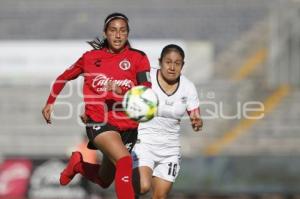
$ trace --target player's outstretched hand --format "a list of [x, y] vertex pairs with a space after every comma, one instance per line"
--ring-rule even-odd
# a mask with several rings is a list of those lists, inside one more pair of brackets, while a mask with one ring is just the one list
[[51, 104], [46, 104], [42, 111], [42, 114], [45, 120], [48, 124], [51, 124], [51, 114], [53, 110], [53, 105]]
[[200, 115], [200, 110], [201, 109], [197, 108], [196, 109], [189, 111], [188, 112], [190, 119], [193, 130], [196, 131], [202, 130], [203, 122]]
[[202, 119], [198, 117], [193, 117], [195, 118], [191, 118], [191, 120], [192, 126], [194, 131], [197, 131], [202, 130], [203, 123]]

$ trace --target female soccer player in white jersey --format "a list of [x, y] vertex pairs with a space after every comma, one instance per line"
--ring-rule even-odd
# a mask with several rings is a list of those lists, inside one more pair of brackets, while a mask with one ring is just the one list
[[171, 44], [163, 48], [159, 61], [160, 69], [152, 69], [150, 73], [152, 85], [152, 89], [157, 93], [159, 100], [158, 115], [148, 122], [139, 124], [138, 133], [138, 140], [132, 152], [134, 171], [133, 180], [136, 193], [143, 194], [148, 192], [152, 188], [152, 199], [161, 199], [166, 198], [171, 189], [180, 168], [180, 143], [179, 139], [180, 129], [180, 121], [187, 110], [192, 126], [195, 131], [201, 130], [203, 124], [200, 115], [199, 102], [197, 92], [194, 84], [181, 74], [184, 63], [184, 52], [181, 47]]

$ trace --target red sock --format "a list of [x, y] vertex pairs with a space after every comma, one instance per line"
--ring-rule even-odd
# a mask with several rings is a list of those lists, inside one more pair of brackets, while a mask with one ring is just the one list
[[132, 161], [131, 156], [125, 156], [117, 161], [116, 164], [115, 184], [115, 188], [117, 196], [118, 199], [134, 199], [134, 192], [132, 184]]
[[110, 184], [103, 182], [98, 175], [98, 172], [100, 168], [100, 165], [96, 164], [92, 164], [87, 162], [81, 162], [75, 166], [74, 170], [82, 175], [89, 180], [97, 184], [103, 188], [106, 188], [110, 186]]

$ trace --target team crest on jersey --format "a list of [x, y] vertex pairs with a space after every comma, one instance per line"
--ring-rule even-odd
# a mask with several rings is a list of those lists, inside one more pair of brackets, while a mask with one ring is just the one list
[[131, 65], [131, 63], [126, 59], [122, 60], [119, 64], [119, 66], [122, 70], [126, 70], [130, 69]]
[[185, 104], [187, 103], [187, 97], [182, 97], [181, 100], [182, 103]]

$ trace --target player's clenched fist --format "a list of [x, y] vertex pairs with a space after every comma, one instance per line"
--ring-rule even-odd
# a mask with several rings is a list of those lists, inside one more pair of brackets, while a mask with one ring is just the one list
[[202, 129], [203, 123], [202, 119], [200, 118], [191, 118], [191, 120], [192, 126], [194, 131], [198, 131]]

